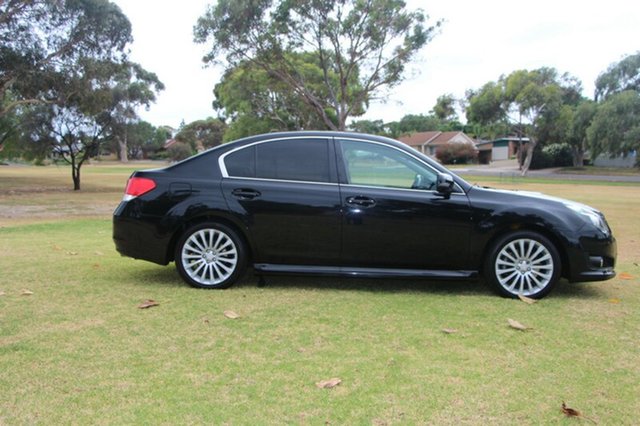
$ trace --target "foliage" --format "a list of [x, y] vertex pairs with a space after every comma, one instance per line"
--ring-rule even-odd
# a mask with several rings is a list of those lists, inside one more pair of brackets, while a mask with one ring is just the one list
[[359, 121], [354, 121], [349, 125], [349, 129], [356, 132], [368, 134], [381, 135], [387, 135], [386, 127], [385, 123], [381, 120], [357, 120]]
[[223, 141], [223, 137], [226, 127], [225, 123], [219, 119], [209, 118], [202, 120], [198, 120], [183, 126], [174, 138], [184, 144], [188, 144], [193, 151], [196, 151], [220, 145]]
[[[158, 151], [162, 149], [165, 142], [172, 135], [165, 129], [161, 128], [157, 128], [145, 121], [138, 121], [126, 125], [127, 145], [127, 157], [138, 160], [155, 156]], [[119, 149], [118, 141], [112, 138], [112, 144], [115, 149]]]
[[[122, 162], [128, 161], [129, 151], [128, 147], [129, 141], [129, 128], [138, 121], [136, 109], [141, 106], [148, 107], [156, 98], [156, 93], [164, 89], [164, 85], [155, 74], [144, 69], [139, 64], [132, 63], [120, 68], [111, 88], [111, 96], [115, 107], [112, 113], [112, 119], [110, 125], [110, 135], [118, 144], [118, 156]], [[134, 155], [139, 154], [134, 151]]]
[[521, 163], [522, 173], [526, 174], [530, 166], [537, 143], [552, 140], [554, 135], [562, 132], [562, 128], [558, 128], [558, 118], [563, 105], [576, 105], [580, 99], [581, 83], [567, 74], [560, 75], [554, 68], [541, 68], [533, 71], [523, 70], [515, 71], [507, 76], [503, 76], [496, 82], [488, 82], [478, 91], [469, 93], [467, 116], [468, 122], [484, 124], [499, 124], [510, 127], [519, 135], [529, 137], [530, 141], [527, 145], [526, 157]]
[[195, 152], [189, 144], [181, 142], [176, 142], [167, 149], [169, 159], [175, 162], [183, 160], [193, 155]]
[[634, 90], [640, 93], [640, 52], [627, 56], [620, 61], [609, 66], [607, 70], [599, 75], [595, 83], [595, 101], [601, 101], [606, 100], [609, 96], [629, 90]]
[[589, 148], [594, 159], [600, 154], [605, 153], [612, 155], [627, 155], [633, 151], [640, 152], [640, 92], [633, 90], [630, 90], [611, 95], [602, 103], [598, 107], [590, 127], [587, 132]]
[[63, 71], [83, 57], [91, 57], [99, 61], [118, 61], [123, 58], [125, 45], [132, 40], [130, 23], [118, 6], [106, 0], [13, 0], [0, 2], [0, 100], [2, 104], [0, 116], [21, 105], [57, 101], [57, 91], [52, 89], [68, 84]]
[[571, 164], [575, 167], [583, 167], [585, 150], [587, 149], [587, 132], [597, 111], [597, 105], [595, 102], [585, 99], [576, 106], [565, 106], [563, 116], [568, 116], [565, 120], [567, 127], [567, 133], [564, 139], [571, 148], [573, 160]]
[[450, 94], [445, 94], [438, 97], [435, 105], [432, 111], [436, 118], [437, 118], [443, 122], [457, 121], [458, 117], [455, 108], [456, 99]]
[[572, 148], [569, 144], [563, 143], [553, 143], [538, 149], [540, 150], [534, 156], [531, 165], [531, 169], [540, 169], [556, 167], [565, 167], [573, 165], [573, 155]]
[[[235, 122], [243, 116], [247, 116], [243, 123], [248, 121], [259, 122], [251, 126], [272, 130], [288, 130], [321, 129], [326, 127], [314, 110], [295, 92], [286, 84], [262, 68], [245, 60], [237, 66], [227, 70], [222, 79], [215, 87], [214, 92], [216, 99], [213, 106], [224, 111], [224, 115], [231, 118], [231, 126], [236, 128], [232, 132], [237, 138], [252, 134], [249, 130]], [[300, 54], [290, 53], [286, 56], [295, 64], [297, 70], [308, 86], [313, 87], [314, 92], [322, 95], [325, 103], [329, 98], [325, 88], [323, 75], [318, 63], [317, 55], [306, 53]], [[329, 108], [325, 113], [335, 123], [335, 114]], [[362, 104], [353, 115], [360, 115], [365, 111]], [[335, 81], [335, 76], [330, 77]]]
[[463, 164], [476, 163], [478, 158], [478, 151], [472, 145], [464, 143], [450, 143], [439, 147], [436, 151], [436, 157], [442, 164]]
[[[392, 87], [402, 81], [405, 68], [419, 50], [431, 39], [440, 23], [430, 27], [425, 26], [426, 19], [422, 11], [406, 11], [404, 1], [392, 0], [329, 0], [325, 1], [307, 0], [294, 1], [286, 0], [220, 0], [199, 19], [194, 31], [196, 43], [210, 43], [211, 49], [204, 59], [206, 63], [220, 62], [220, 56], [224, 55], [230, 69], [247, 61], [262, 69], [285, 85], [311, 109], [327, 129], [344, 130], [348, 118], [357, 114], [361, 107], [379, 94], [382, 89]], [[308, 84], [295, 62], [296, 54], [306, 53], [316, 54], [324, 88], [318, 93], [314, 83]]]

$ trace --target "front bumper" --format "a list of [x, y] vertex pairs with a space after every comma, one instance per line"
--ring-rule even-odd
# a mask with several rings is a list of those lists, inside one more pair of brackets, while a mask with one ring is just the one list
[[571, 270], [568, 278], [570, 282], [602, 281], [611, 279], [615, 277], [615, 266], [617, 254], [617, 246], [615, 238], [612, 236], [607, 237], [595, 236], [586, 236], [579, 239], [579, 249], [575, 250], [574, 253], [569, 260], [571, 265]]

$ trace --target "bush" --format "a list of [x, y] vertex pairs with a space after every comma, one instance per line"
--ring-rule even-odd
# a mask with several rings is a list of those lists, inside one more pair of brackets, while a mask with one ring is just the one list
[[186, 159], [194, 154], [192, 148], [187, 144], [181, 142], [177, 142], [167, 149], [168, 156], [171, 161], [180, 161]]
[[557, 143], [555, 144], [551, 144], [541, 148], [536, 147], [530, 168], [533, 169], [541, 169], [555, 167], [568, 167], [573, 165], [573, 160], [571, 147], [567, 144], [563, 143], [561, 144]]
[[478, 153], [474, 147], [465, 143], [451, 143], [438, 148], [435, 155], [440, 162], [444, 164], [462, 164], [477, 163]]

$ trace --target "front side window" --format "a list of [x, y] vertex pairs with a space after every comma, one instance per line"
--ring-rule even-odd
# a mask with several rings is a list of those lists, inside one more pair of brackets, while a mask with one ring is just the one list
[[240, 177], [315, 182], [330, 182], [329, 161], [329, 148], [327, 139], [290, 139], [261, 143], [239, 150], [228, 155], [224, 160], [228, 175], [234, 177]]
[[406, 189], [435, 190], [437, 178], [437, 173], [414, 158], [400, 150], [379, 144], [365, 142], [342, 140], [340, 144], [348, 183], [354, 185], [389, 187]]

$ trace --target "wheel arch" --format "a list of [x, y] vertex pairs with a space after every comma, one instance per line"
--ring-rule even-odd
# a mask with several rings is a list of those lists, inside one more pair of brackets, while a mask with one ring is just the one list
[[211, 222], [222, 224], [234, 230], [242, 240], [243, 243], [247, 249], [248, 261], [250, 264], [254, 256], [254, 247], [251, 240], [248, 236], [246, 229], [242, 224], [237, 221], [223, 215], [212, 213], [205, 214], [192, 217], [182, 222], [176, 229], [173, 234], [167, 247], [166, 258], [168, 263], [175, 260], [175, 248], [180, 238], [186, 230], [194, 226], [202, 223]]
[[480, 273], [484, 274], [484, 269], [487, 259], [492, 253], [497, 242], [507, 235], [511, 233], [522, 231], [527, 231], [537, 233], [548, 239], [554, 246], [557, 251], [560, 258], [561, 268], [560, 276], [566, 278], [570, 275], [570, 264], [566, 246], [559, 235], [546, 227], [532, 223], [517, 223], [502, 226], [497, 230], [493, 234], [482, 249], [482, 253], [480, 267]]

